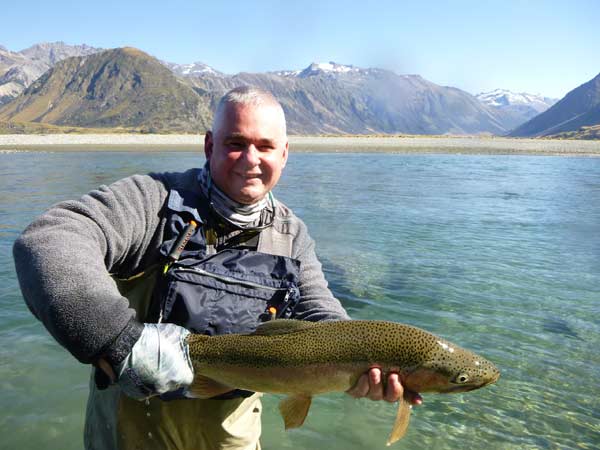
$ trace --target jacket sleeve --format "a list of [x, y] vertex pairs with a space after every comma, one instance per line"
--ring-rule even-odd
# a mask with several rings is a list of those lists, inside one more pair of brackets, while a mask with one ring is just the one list
[[44, 213], [28, 226], [14, 244], [13, 251], [16, 269], [23, 296], [29, 308], [56, 340], [82, 362], [89, 363], [102, 356], [115, 365], [127, 355], [144, 327], [135, 320], [135, 311], [129, 307], [127, 299], [121, 296], [111, 274], [129, 276], [148, 262], [149, 252], [154, 247], [160, 221], [159, 212], [167, 195], [164, 185], [157, 176], [143, 176], [137, 175], [97, 189], [77, 200], [59, 203]]
[[295, 311], [295, 315], [297, 319], [313, 321], [332, 320], [349, 320], [350, 318], [339, 301], [333, 295], [324, 276], [321, 264], [316, 255], [314, 241], [309, 235], [305, 224], [299, 220], [299, 231], [294, 240], [293, 251], [293, 257], [301, 262], [299, 286], [301, 297], [300, 301]]

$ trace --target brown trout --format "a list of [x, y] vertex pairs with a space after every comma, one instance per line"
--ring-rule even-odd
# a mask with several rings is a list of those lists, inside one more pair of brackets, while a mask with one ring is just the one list
[[[354, 386], [360, 376], [373, 367], [380, 367], [384, 374], [397, 372], [404, 388], [416, 392], [456, 393], [470, 391], [495, 382], [500, 376], [499, 370], [489, 361], [419, 328], [393, 322], [379, 321], [353, 321], [312, 322], [292, 320], [275, 320], [261, 324], [253, 334], [209, 336], [193, 334], [188, 337], [190, 355], [194, 368], [195, 377], [189, 392], [199, 398], [208, 398], [236, 388], [265, 393], [286, 394], [279, 407], [287, 429], [302, 426], [314, 395], [337, 391], [345, 391]], [[389, 445], [403, 437], [407, 429], [411, 407], [403, 398], [399, 403], [398, 413], [387, 443]]]

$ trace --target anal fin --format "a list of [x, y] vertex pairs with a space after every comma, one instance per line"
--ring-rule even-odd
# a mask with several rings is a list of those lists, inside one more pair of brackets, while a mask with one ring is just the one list
[[279, 404], [280, 412], [284, 420], [285, 429], [296, 428], [301, 426], [304, 422], [308, 413], [311, 404], [312, 398], [311, 396], [303, 395], [295, 395], [284, 398]]
[[402, 438], [405, 434], [408, 428], [412, 406], [404, 397], [399, 400], [399, 404], [397, 413], [393, 428], [388, 438], [386, 445], [389, 446], [397, 441]]

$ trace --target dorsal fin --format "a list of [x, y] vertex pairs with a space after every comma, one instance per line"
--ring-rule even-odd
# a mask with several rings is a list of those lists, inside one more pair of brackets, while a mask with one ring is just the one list
[[287, 334], [313, 327], [317, 324], [307, 321], [288, 319], [277, 319], [269, 321], [260, 324], [254, 332], [253, 335], [262, 335], [266, 336], [273, 335]]

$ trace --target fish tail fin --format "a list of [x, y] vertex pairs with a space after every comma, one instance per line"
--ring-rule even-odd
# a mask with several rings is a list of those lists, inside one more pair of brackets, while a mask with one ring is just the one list
[[284, 420], [286, 430], [292, 428], [300, 427], [304, 422], [308, 413], [312, 401], [312, 397], [307, 395], [295, 395], [284, 398], [279, 405], [280, 412]]
[[398, 412], [394, 424], [393, 428], [388, 438], [386, 445], [389, 446], [397, 441], [402, 438], [405, 434], [408, 428], [412, 406], [404, 397], [399, 400]]

